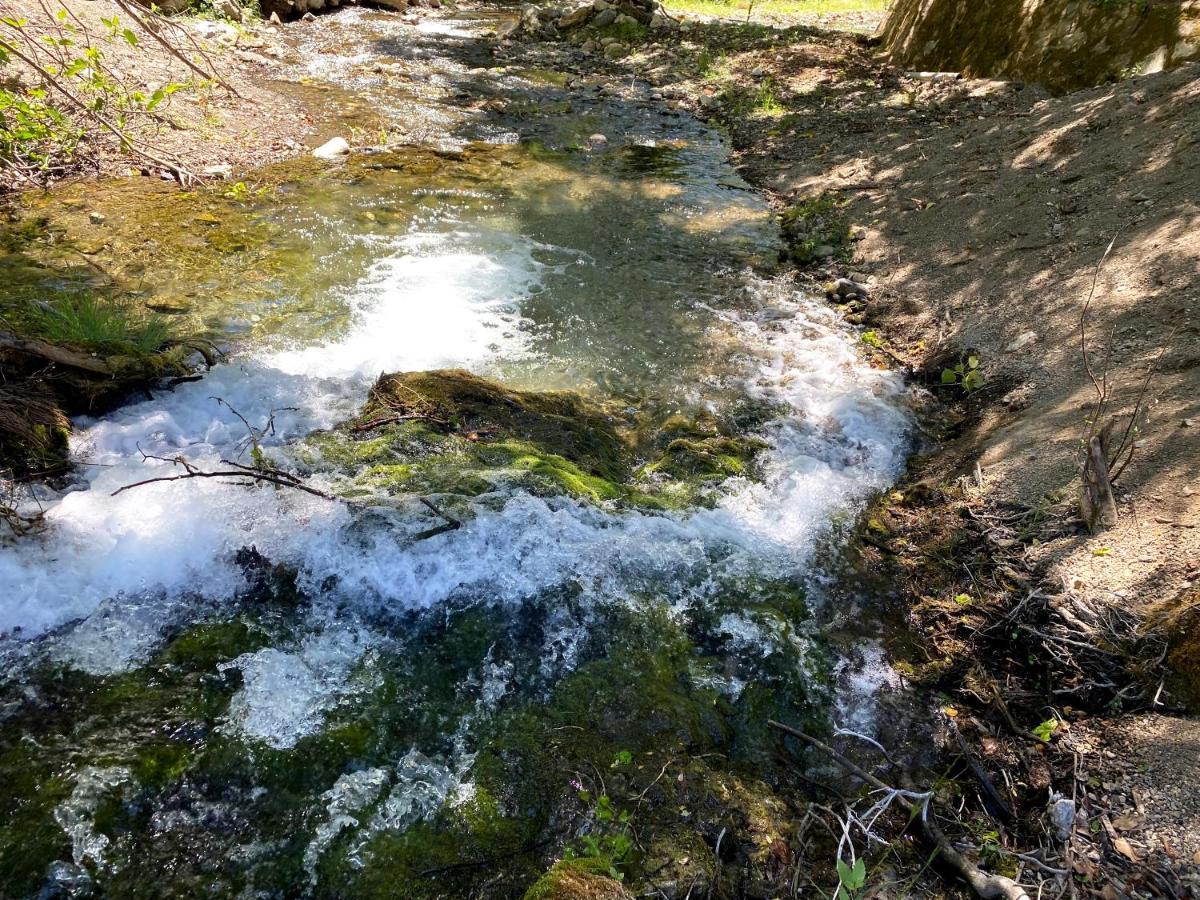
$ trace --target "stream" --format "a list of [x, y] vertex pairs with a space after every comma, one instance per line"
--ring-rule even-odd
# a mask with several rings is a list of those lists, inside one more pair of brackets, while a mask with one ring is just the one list
[[[584, 859], [638, 889], [679, 896], [735, 858], [746, 879], [792, 814], [776, 794], [770, 717], [826, 728], [833, 718], [870, 730], [872, 692], [892, 677], [869, 645], [850, 658], [818, 626], [836, 552], [864, 503], [898, 477], [910, 444], [903, 380], [870, 365], [836, 312], [776, 271], [781, 242], [774, 216], [731, 168], [723, 136], [651, 97], [647, 87], [493, 59], [484, 40], [495, 14], [429, 15], [416, 26], [394, 16], [347, 9], [299, 32], [292, 76], [311, 79], [348, 118], [384, 124], [392, 144], [339, 161], [295, 160], [247, 177], [247, 198], [134, 199], [126, 215], [159, 233], [151, 254], [155, 297], [186, 295], [190, 316], [218, 332], [227, 356], [206, 375], [76, 424], [74, 477], [35, 487], [49, 527], [42, 536], [0, 543], [0, 784], [0, 896], [522, 897], [558, 858]], [[622, 441], [620, 474], [530, 438], [356, 420], [380, 374], [467, 370], [512, 409], [569, 399]], [[200, 471], [267, 461], [335, 499], [276, 486], [194, 478], [126, 486], [183, 472], [179, 457]], [[671, 469], [666, 462], [695, 451], [714, 469]]]

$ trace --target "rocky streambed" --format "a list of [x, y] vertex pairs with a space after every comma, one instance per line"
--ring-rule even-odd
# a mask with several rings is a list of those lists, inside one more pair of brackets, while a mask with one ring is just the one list
[[[301, 160], [251, 174], [235, 188], [183, 197], [126, 192], [107, 206], [107, 225], [140, 249], [135, 260], [112, 238], [89, 250], [94, 263], [138, 265], [140, 299], [207, 329], [228, 353], [202, 380], [179, 382], [75, 427], [73, 476], [32, 486], [45, 529], [0, 545], [0, 625], [7, 674], [0, 692], [0, 876], [6, 896], [474, 896], [775, 895], [788, 876], [786, 841], [800, 815], [781, 788], [793, 777], [766, 722], [776, 718], [822, 731], [836, 720], [871, 731], [874, 691], [890, 678], [870, 640], [871, 616], [831, 607], [828, 574], [861, 506], [899, 474], [910, 430], [901, 380], [861, 359], [856, 334], [774, 268], [781, 248], [774, 216], [729, 168], [722, 136], [659, 103], [639, 84], [616, 86], [569, 71], [569, 50], [560, 67], [496, 62], [486, 39], [503, 15], [401, 19], [349, 10], [324, 21], [297, 44], [296, 77], [337, 78], [388, 128], [388, 146], [331, 161]], [[104, 186], [38, 203], [36, 215], [69, 223], [114, 195]], [[20, 290], [53, 292], [58, 250], [43, 248]], [[828, 624], [847, 615], [860, 621], [856, 641], [831, 640]]]

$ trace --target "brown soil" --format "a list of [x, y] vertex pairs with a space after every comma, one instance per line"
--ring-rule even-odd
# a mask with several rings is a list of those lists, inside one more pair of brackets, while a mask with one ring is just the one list
[[[202, 176], [205, 170], [229, 165], [236, 173], [303, 151], [312, 143], [317, 100], [300, 86], [274, 81], [286, 50], [280, 42], [281, 28], [260, 23], [244, 25], [188, 18], [173, 19], [177, 27], [162, 27], [161, 34], [196, 58], [192, 42], [204, 53], [200, 62], [233, 88], [236, 94], [219, 85], [191, 86], [198, 76], [126, 16], [112, 0], [93, 0], [87, 3], [68, 3], [72, 16], [102, 54], [103, 62], [128, 90], [150, 94], [161, 86], [174, 83], [189, 84], [157, 108], [155, 117], [131, 112], [127, 132], [156, 154]], [[76, 160], [60, 175], [139, 173], [158, 177], [163, 168], [135, 154], [122, 152], [116, 137], [103, 133], [86, 139]], [[55, 26], [43, 10], [58, 10], [58, 1], [44, 5], [38, 0], [9, 0], [4, 11], [29, 20], [26, 29], [32, 33], [50, 32]], [[102, 20], [115, 17], [139, 37], [136, 48], [120, 37], [110, 38]], [[14, 62], [17, 75], [27, 84], [35, 82], [30, 72]], [[28, 183], [0, 178], [0, 188], [24, 188]]]

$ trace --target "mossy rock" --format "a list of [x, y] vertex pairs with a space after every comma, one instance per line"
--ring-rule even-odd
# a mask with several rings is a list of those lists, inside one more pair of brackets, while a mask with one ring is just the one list
[[631, 450], [617, 433], [614, 418], [576, 394], [565, 392], [516, 391], [463, 370], [441, 370], [384, 375], [376, 382], [358, 422], [366, 422], [385, 416], [419, 416], [459, 433], [484, 438], [493, 434], [530, 443], [547, 453], [567, 459], [586, 472], [610, 480], [620, 480], [627, 476], [631, 465]]
[[736, 434], [710, 416], [671, 415], [657, 428], [651, 416], [630, 413], [571, 392], [518, 391], [458, 369], [385, 375], [377, 381], [361, 414], [336, 429], [312, 434], [297, 449], [297, 458], [315, 468], [332, 466], [351, 481], [342, 491], [347, 496], [418, 494], [479, 496], [510, 485], [540, 496], [568, 496], [598, 504], [619, 503], [651, 510], [680, 510], [713, 503], [713, 486], [733, 476], [758, 477], [753, 460], [768, 445], [758, 437]]
[[602, 860], [576, 859], [559, 861], [525, 893], [523, 900], [632, 900], [633, 896], [621, 883], [608, 874], [606, 862]]

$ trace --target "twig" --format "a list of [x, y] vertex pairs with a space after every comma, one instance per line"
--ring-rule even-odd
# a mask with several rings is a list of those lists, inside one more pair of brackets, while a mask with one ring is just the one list
[[[927, 841], [935, 847], [941, 858], [964, 879], [982, 900], [1031, 900], [1026, 891], [1013, 880], [1003, 876], [986, 874], [959, 852], [935, 823], [932, 816], [923, 815], [917, 817], [920, 822], [922, 832]], [[878, 789], [896, 793], [902, 806], [912, 814], [921, 810], [911, 797], [917, 796], [932, 796], [931, 792], [923, 795], [912, 791], [905, 791], [892, 787], [847, 759], [823, 742], [798, 730], [773, 720], [768, 720], [768, 726], [804, 741], [819, 750], [843, 768]]]

